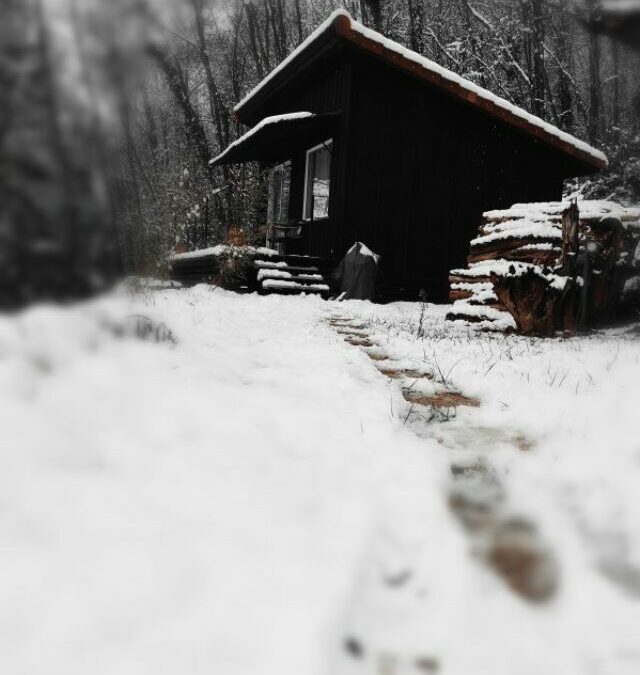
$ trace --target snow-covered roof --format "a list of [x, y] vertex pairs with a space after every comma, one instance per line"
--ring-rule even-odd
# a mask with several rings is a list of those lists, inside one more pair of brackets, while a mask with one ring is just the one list
[[431, 60], [389, 39], [358, 22], [344, 9], [338, 9], [254, 88], [233, 108], [237, 113], [315, 42], [332, 29], [336, 34], [390, 62], [425, 79], [456, 97], [472, 105], [557, 147], [598, 168], [603, 168], [608, 165], [608, 160], [602, 152], [538, 117], [451, 71]]
[[242, 136], [233, 142], [221, 153], [209, 161], [210, 165], [221, 161], [229, 153], [235, 148], [246, 141], [255, 134], [266, 127], [276, 125], [288, 121], [315, 117], [311, 112], [301, 111], [266, 117]]

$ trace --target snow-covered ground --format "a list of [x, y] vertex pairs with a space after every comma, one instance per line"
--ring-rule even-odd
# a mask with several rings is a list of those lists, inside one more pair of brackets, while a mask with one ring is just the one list
[[[404, 675], [436, 672], [459, 675], [619, 674], [640, 672], [640, 426], [640, 339], [621, 330], [573, 340], [540, 340], [479, 334], [443, 321], [447, 308], [401, 303], [382, 307], [362, 302], [330, 303], [319, 299], [242, 296], [200, 285], [190, 290], [149, 291], [134, 297], [122, 292], [72, 308], [43, 307], [0, 319], [0, 671], [14, 675], [116, 675], [224, 673], [228, 675], [359, 674]], [[552, 592], [538, 602], [519, 595], [489, 561], [486, 542], [508, 522], [526, 522], [546, 557]], [[479, 399], [481, 406], [446, 410], [407, 403], [403, 388], [427, 395], [451, 389]], [[488, 507], [488, 526], [470, 529], [452, 503], [461, 492]], [[416, 371], [404, 380], [384, 377], [380, 368]], [[373, 347], [351, 345], [344, 339], [349, 331], [373, 342]], [[467, 469], [481, 478], [461, 480]]]

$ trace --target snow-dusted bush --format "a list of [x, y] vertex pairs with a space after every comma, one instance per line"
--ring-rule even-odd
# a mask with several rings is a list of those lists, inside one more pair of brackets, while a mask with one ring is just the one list
[[218, 271], [214, 278], [216, 284], [227, 290], [238, 290], [250, 283], [251, 276], [254, 272], [253, 260], [255, 256], [248, 247], [239, 247], [231, 246], [225, 248], [218, 257]]
[[603, 148], [609, 160], [609, 166], [606, 170], [585, 178], [578, 178], [567, 182], [567, 195], [580, 194], [586, 199], [605, 199], [619, 202], [624, 205], [632, 206], [640, 202], [640, 135], [633, 130], [626, 131], [618, 130], [616, 134], [612, 134], [603, 144]]

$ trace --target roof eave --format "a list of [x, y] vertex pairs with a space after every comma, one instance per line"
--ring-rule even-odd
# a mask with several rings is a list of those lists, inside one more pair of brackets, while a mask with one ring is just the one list
[[488, 100], [431, 70], [357, 31], [353, 27], [349, 15], [340, 11], [317, 32], [313, 39], [309, 39], [287, 58], [282, 69], [267, 76], [235, 109], [235, 114], [240, 121], [245, 123], [253, 121], [259, 116], [259, 108], [276, 92], [284, 88], [298, 72], [327, 53], [339, 39], [345, 40], [381, 59], [435, 86], [440, 90], [454, 98], [484, 112], [490, 116], [531, 136], [571, 157], [584, 167], [582, 174], [594, 173], [608, 167], [608, 160], [603, 156], [597, 156], [570, 143], [521, 117], [515, 115]]
[[313, 140], [322, 133], [330, 133], [340, 117], [340, 111], [330, 113], [314, 114], [307, 112], [292, 113], [285, 115], [266, 118], [241, 137], [228, 146], [222, 153], [209, 161], [210, 165], [215, 166], [255, 161], [273, 162], [290, 158], [290, 152], [293, 147], [306, 140]]

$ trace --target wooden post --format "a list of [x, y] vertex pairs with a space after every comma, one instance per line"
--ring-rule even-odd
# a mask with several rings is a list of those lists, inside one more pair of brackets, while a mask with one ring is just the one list
[[578, 327], [581, 332], [585, 332], [588, 328], [590, 319], [589, 304], [590, 296], [591, 276], [592, 272], [591, 267], [591, 253], [587, 243], [584, 248], [582, 258], [582, 280], [583, 280], [581, 296], [581, 303]]
[[568, 209], [562, 213], [562, 243], [561, 266], [562, 275], [575, 277], [576, 273], [575, 266], [579, 245], [579, 239], [578, 234], [580, 219], [579, 210], [576, 199], [573, 199]]

